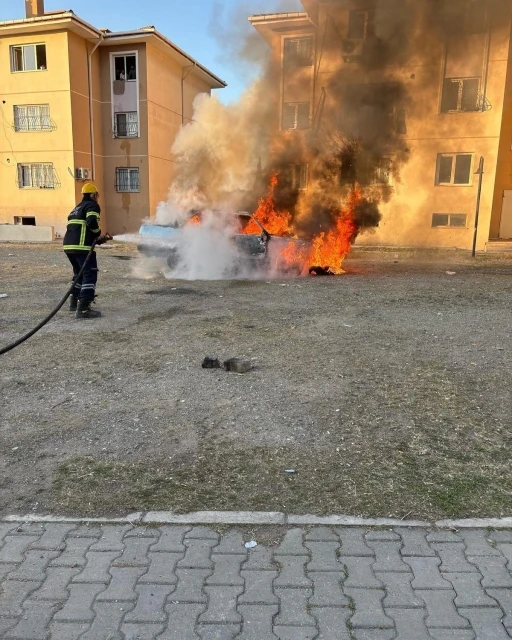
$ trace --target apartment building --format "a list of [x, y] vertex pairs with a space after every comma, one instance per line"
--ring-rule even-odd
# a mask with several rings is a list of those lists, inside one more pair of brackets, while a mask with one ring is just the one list
[[144, 218], [154, 213], [158, 202], [165, 199], [173, 177], [172, 144], [181, 127], [191, 121], [194, 98], [199, 94], [226, 87], [225, 83], [151, 26], [127, 32], [113, 32], [90, 25], [70, 11], [44, 13], [43, 0], [26, 0], [27, 14], [24, 19], [0, 22], [0, 118], [3, 131], [0, 137], [0, 224], [51, 226], [58, 235], [65, 230], [67, 215], [79, 198], [83, 182], [93, 180], [97, 185], [101, 196], [103, 229], [115, 234], [135, 232]]
[[[443, 2], [426, 2], [378, 3], [367, 0], [302, 0], [305, 12], [256, 15], [249, 20], [271, 47], [274, 60], [280, 64], [280, 106], [275, 120], [277, 137], [289, 147], [298, 136], [305, 138], [328, 127], [327, 114], [339, 114], [355, 124], [356, 136], [380, 135], [378, 129], [393, 128], [388, 143], [379, 145], [380, 157], [374, 158], [370, 176], [365, 168], [356, 166], [350, 154], [340, 160], [339, 182], [357, 184], [378, 201], [383, 218], [375, 231], [359, 235], [358, 244], [371, 245], [472, 248], [478, 207], [477, 251], [490, 250], [499, 246], [499, 241], [512, 241], [512, 4], [503, 0], [447, 0]], [[294, 159], [294, 183], [305, 190], [312, 176], [307, 143], [303, 156]], [[481, 157], [484, 171], [480, 181]], [[381, 96], [393, 96], [390, 102]]]

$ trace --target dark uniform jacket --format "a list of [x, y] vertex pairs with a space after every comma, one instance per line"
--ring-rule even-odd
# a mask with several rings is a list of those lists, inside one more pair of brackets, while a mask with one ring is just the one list
[[99, 222], [101, 209], [98, 203], [91, 199], [84, 199], [81, 203], [77, 205], [69, 215], [67, 229], [63, 243], [65, 252], [89, 251], [92, 247], [93, 241], [101, 235], [100, 225]]

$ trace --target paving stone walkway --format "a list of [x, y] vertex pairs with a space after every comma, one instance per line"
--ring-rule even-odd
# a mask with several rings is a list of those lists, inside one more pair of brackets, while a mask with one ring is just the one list
[[0, 637], [8, 639], [95, 640], [273, 640], [509, 640], [512, 636], [512, 531], [462, 530], [455, 532], [409, 528], [388, 530], [351, 527], [298, 529], [274, 528], [281, 540], [276, 546], [245, 549], [246, 537], [234, 528], [219, 535], [214, 529], [200, 526], [163, 526], [43, 524], [0, 523]]

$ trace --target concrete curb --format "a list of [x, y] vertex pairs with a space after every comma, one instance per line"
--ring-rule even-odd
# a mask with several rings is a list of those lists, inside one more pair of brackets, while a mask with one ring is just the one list
[[290, 515], [278, 512], [203, 511], [184, 514], [178, 514], [168, 511], [133, 512], [122, 518], [64, 517], [52, 515], [11, 515], [0, 518], [2, 522], [39, 523], [85, 523], [108, 524], [151, 524], [155, 525], [170, 524], [209, 525], [217, 524], [250, 525], [312, 526], [316, 525], [346, 527], [385, 527], [454, 529], [473, 528], [512, 529], [512, 517], [500, 518], [446, 519], [433, 522], [387, 518], [362, 518], [343, 515], [334, 516]]

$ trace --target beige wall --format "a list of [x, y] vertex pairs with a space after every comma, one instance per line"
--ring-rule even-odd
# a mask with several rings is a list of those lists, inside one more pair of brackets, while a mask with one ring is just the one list
[[[106, 218], [109, 232], [113, 234], [132, 233], [138, 231], [141, 220], [149, 215], [149, 173], [148, 150], [147, 75], [146, 44], [131, 44], [104, 47], [100, 48], [101, 110], [103, 153], [103, 169], [104, 195], [102, 199], [107, 213]], [[127, 138], [115, 138], [113, 133], [111, 55], [131, 52], [137, 52], [138, 60], [138, 76], [137, 80], [139, 95], [139, 137]], [[116, 188], [116, 169], [120, 167], [128, 167], [139, 168], [140, 193], [117, 193]]]
[[[73, 146], [74, 152], [74, 169], [81, 167], [91, 170], [91, 178], [97, 186], [101, 197], [99, 202], [102, 206], [101, 225], [104, 231], [108, 228], [107, 210], [104, 203], [103, 158], [103, 141], [101, 116], [100, 55], [98, 49], [92, 54], [91, 69], [93, 105], [93, 125], [95, 145], [94, 149], [95, 159], [95, 170], [93, 175], [92, 148], [90, 130], [90, 106], [88, 60], [89, 55], [93, 50], [95, 45], [70, 32], [69, 37], [69, 56], [70, 90], [72, 113]], [[75, 182], [75, 197], [78, 202], [81, 198], [81, 189], [84, 183], [80, 181]]]
[[[495, 239], [499, 238], [500, 227], [504, 190], [508, 190], [512, 189], [512, 38], [508, 54], [509, 61], [507, 77], [505, 85], [505, 92], [498, 160], [496, 172], [496, 176], [490, 228], [490, 238]], [[487, 181], [487, 174], [485, 178]]]
[[[68, 34], [64, 31], [50, 33], [3, 37], [0, 48], [0, 83], [3, 103], [2, 108], [4, 119], [12, 126], [14, 105], [31, 104], [50, 104], [50, 117], [57, 127], [53, 132], [16, 132], [6, 124], [5, 135], [0, 136], [0, 185], [2, 185], [0, 203], [0, 223], [13, 223], [15, 216], [35, 216], [37, 225], [53, 225], [59, 234], [64, 231], [68, 213], [74, 205], [75, 195], [75, 182], [68, 172], [68, 167], [74, 168], [71, 114], [70, 83], [68, 60]], [[18, 189], [16, 163], [30, 163], [34, 162], [53, 162], [60, 185], [54, 189]], [[10, 73], [10, 45], [46, 43], [47, 71]]]

